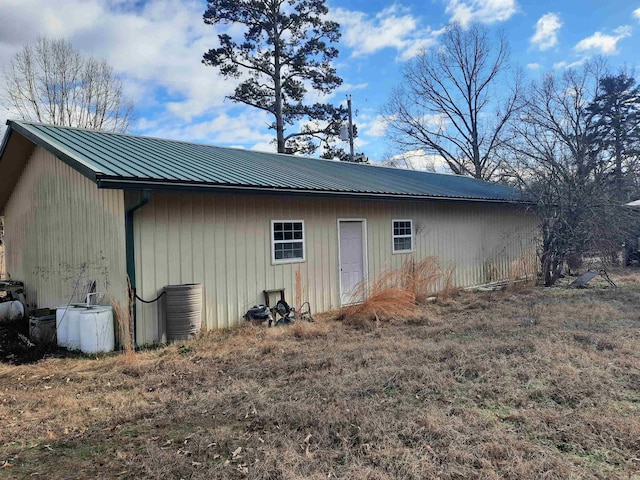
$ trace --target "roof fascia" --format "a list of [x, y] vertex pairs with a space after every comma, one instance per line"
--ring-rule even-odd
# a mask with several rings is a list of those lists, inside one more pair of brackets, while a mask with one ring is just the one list
[[371, 199], [420, 200], [433, 200], [481, 203], [490, 203], [520, 205], [526, 205], [530, 202], [517, 200], [503, 199], [490, 199], [466, 197], [458, 197], [423, 195], [409, 195], [378, 193], [367, 193], [300, 189], [277, 188], [199, 183], [128, 178], [97, 175], [97, 183], [99, 188], [110, 189], [135, 190], [154, 190], [200, 192], [271, 194], [284, 194], [289, 195]]
[[[9, 126], [6, 131], [3, 137], [2, 143], [0, 146], [0, 162], [2, 158], [9, 142], [13, 129]], [[7, 125], [10, 125], [10, 121], [6, 121]]]

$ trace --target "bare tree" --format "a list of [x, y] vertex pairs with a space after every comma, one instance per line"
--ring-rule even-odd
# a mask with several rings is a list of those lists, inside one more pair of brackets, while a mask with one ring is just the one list
[[133, 105], [124, 95], [122, 83], [114, 73], [112, 68], [104, 61], [84, 57], [72, 47], [68, 40], [41, 38], [33, 45], [27, 45], [14, 56], [4, 72], [5, 91], [3, 95], [5, 102], [24, 120], [67, 126], [122, 132], [127, 130], [132, 117]]
[[403, 73], [404, 83], [396, 89], [384, 110], [393, 140], [403, 149], [425, 149], [428, 153], [442, 156], [453, 173], [472, 176], [482, 179], [490, 179], [500, 167], [500, 161], [496, 153], [509, 139], [505, 137], [507, 123], [520, 107], [521, 82], [517, 73], [511, 80], [506, 76], [509, 70], [509, 49], [506, 39], [501, 34], [493, 44], [485, 27], [473, 25], [466, 30], [456, 23], [446, 28], [440, 46], [424, 53], [406, 66]]
[[602, 64], [590, 63], [579, 70], [569, 69], [560, 74], [549, 73], [541, 82], [532, 84], [527, 96], [527, 104], [513, 130], [514, 141], [510, 145], [514, 160], [512, 173], [528, 195], [539, 218], [542, 235], [540, 257], [545, 285], [553, 285], [561, 275], [564, 265], [582, 257], [585, 252], [611, 253], [619, 249], [634, 222], [629, 213], [617, 200], [615, 189], [610, 181], [610, 163], [603, 161], [602, 152], [592, 134], [594, 118], [586, 107], [597, 96]]

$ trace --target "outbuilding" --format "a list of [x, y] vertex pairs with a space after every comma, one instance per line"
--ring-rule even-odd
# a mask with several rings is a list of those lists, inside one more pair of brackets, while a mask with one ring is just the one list
[[[397, 268], [404, 262], [434, 256], [452, 268], [454, 285], [462, 287], [484, 284], [530, 274], [535, 267], [537, 221], [515, 189], [470, 178], [221, 147], [170, 140], [16, 121], [10, 121], [0, 151], [0, 212], [5, 218], [6, 269], [13, 279], [24, 280], [30, 308], [55, 307], [78, 295], [80, 283], [93, 282], [123, 306], [127, 298], [127, 275], [141, 298], [154, 299], [166, 285], [200, 283], [204, 285], [203, 322], [210, 329], [240, 324], [244, 312], [254, 304], [263, 303], [263, 290], [285, 288], [290, 300], [297, 288], [317, 313], [362, 300], [356, 286], [372, 281], [388, 269]], [[164, 340], [159, 303], [137, 303], [136, 341], [140, 345]]]

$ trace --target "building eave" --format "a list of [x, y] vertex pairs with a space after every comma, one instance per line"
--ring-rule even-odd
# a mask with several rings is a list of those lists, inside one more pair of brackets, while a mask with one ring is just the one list
[[232, 184], [213, 184], [201, 182], [189, 182], [147, 179], [129, 178], [97, 175], [97, 184], [99, 188], [108, 189], [137, 190], [158, 190], [188, 192], [209, 193], [269, 194], [282, 195], [305, 196], [342, 198], [375, 199], [385, 199], [415, 201], [427, 200], [432, 201], [448, 201], [482, 203], [521, 205], [529, 205], [530, 202], [514, 199], [501, 199], [427, 195], [419, 195], [371, 192], [364, 192], [279, 188], [256, 186], [247, 186]]

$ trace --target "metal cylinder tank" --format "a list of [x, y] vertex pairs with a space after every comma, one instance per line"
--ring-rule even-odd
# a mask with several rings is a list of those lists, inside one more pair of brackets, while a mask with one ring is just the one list
[[166, 328], [168, 341], [181, 340], [192, 338], [198, 335], [201, 328], [202, 318], [203, 296], [202, 284], [184, 284], [182, 285], [170, 285], [164, 287], [165, 294]]

